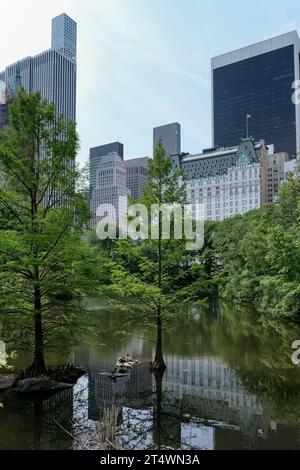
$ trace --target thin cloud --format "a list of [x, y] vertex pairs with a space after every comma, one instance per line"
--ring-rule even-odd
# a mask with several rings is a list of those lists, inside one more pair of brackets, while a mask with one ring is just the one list
[[182, 67], [158, 56], [145, 49], [130, 43], [126, 43], [121, 46], [128, 50], [135, 51], [138, 55], [143, 57], [145, 60], [156, 64], [167, 70], [180, 75], [187, 79], [199, 84], [207, 88], [210, 88], [210, 81], [202, 76], [189, 71]]

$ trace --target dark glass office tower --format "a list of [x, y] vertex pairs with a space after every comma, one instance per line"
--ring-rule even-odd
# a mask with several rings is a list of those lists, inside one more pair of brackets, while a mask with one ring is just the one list
[[181, 127], [179, 123], [176, 122], [172, 123], [153, 128], [153, 154], [155, 151], [155, 149], [159, 140], [161, 140], [164, 149], [167, 155], [175, 155], [181, 153]]
[[257, 140], [263, 139], [267, 144], [274, 144], [276, 152], [287, 151], [291, 159], [299, 151], [300, 139], [300, 120], [299, 105], [295, 105], [292, 99], [294, 91], [292, 87], [295, 80], [299, 80], [299, 65], [300, 43], [297, 31], [289, 33], [216, 57], [212, 59], [212, 105], [213, 147], [228, 147], [236, 145], [249, 134]]

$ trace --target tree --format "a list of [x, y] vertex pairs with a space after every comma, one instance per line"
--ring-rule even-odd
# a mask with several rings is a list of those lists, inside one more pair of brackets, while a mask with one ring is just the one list
[[219, 281], [220, 289], [223, 296], [241, 301], [254, 303], [262, 313], [295, 321], [299, 321], [299, 308], [300, 290], [299, 286], [300, 244], [299, 233], [300, 215], [300, 188], [299, 169], [296, 168], [295, 175], [280, 185], [277, 203], [265, 205], [242, 216], [237, 216], [216, 224], [213, 240], [213, 250], [220, 260]]
[[[118, 240], [114, 250], [114, 257], [111, 261], [111, 270], [115, 291], [123, 297], [136, 299], [137, 303], [133, 306], [138, 320], [143, 318], [146, 326], [155, 325], [156, 331], [156, 342], [155, 357], [151, 367], [153, 371], [164, 371], [166, 367], [163, 355], [163, 331], [173, 319], [178, 320], [184, 311], [184, 303], [197, 298], [201, 289], [201, 278], [193, 279], [193, 268], [189, 253], [186, 249], [186, 241], [183, 235], [181, 239], [174, 239], [174, 219], [171, 218], [170, 238], [166, 239], [163, 232], [162, 205], [166, 204], [171, 208], [174, 204], [178, 204], [182, 211], [185, 200], [185, 189], [180, 183], [178, 173], [172, 172], [171, 158], [166, 155], [160, 141], [156, 148], [153, 159], [149, 161], [148, 178], [143, 197], [140, 202], [147, 208], [148, 218], [147, 228], [137, 223], [137, 227], [143, 232], [148, 232], [149, 238], [141, 236], [135, 240]], [[151, 230], [155, 224], [156, 235], [154, 238]], [[153, 212], [151, 217], [151, 211], [152, 207], [160, 209]]]
[[0, 189], [0, 212], [1, 230], [0, 251], [1, 267], [0, 274], [2, 289], [0, 300], [0, 309], [7, 313], [26, 315], [29, 323], [34, 322], [34, 358], [32, 369], [34, 375], [44, 374], [46, 370], [44, 356], [44, 319], [55, 321], [55, 317], [59, 309], [52, 300], [57, 296], [67, 292], [78, 295], [86, 282], [82, 265], [84, 261], [88, 264], [86, 248], [81, 239], [81, 231], [74, 228], [74, 221], [80, 221], [82, 213], [83, 199], [75, 192], [75, 186], [80, 174], [75, 165], [75, 158], [78, 147], [78, 139], [75, 124], [57, 115], [54, 105], [42, 99], [40, 93], [28, 94], [20, 89], [17, 96], [10, 108], [10, 118], [8, 128], [0, 134], [0, 161], [3, 183]]

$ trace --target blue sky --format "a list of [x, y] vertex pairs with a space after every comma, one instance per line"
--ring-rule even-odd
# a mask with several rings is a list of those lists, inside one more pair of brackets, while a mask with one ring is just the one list
[[152, 154], [152, 127], [177, 120], [182, 126], [182, 151], [197, 152], [211, 144], [211, 122], [210, 57], [295, 29], [300, 32], [300, 0], [253, 0], [249, 3], [236, 0], [104, 0], [55, 0], [49, 1], [27, 0], [11, 0], [1, 5], [0, 14], [5, 20], [1, 22], [0, 35], [0, 70], [19, 59], [50, 48], [51, 18], [64, 11], [78, 22], [78, 95], [77, 118], [81, 141], [80, 162], [87, 160], [89, 147], [119, 140], [125, 144], [125, 158], [132, 158]]

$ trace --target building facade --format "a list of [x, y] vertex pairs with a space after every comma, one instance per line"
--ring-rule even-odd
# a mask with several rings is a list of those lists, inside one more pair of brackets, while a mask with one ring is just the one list
[[273, 150], [273, 145], [266, 145], [264, 141], [255, 142], [253, 138], [246, 139], [238, 139], [241, 143], [237, 146], [227, 148], [217, 149], [213, 148], [204, 150], [202, 153], [190, 155], [190, 154], [184, 153], [172, 156], [172, 166], [174, 171], [182, 170], [183, 180], [187, 181], [202, 178], [210, 178], [224, 175], [228, 169], [236, 165], [242, 156], [248, 156], [250, 163], [256, 163], [260, 162], [262, 155], [268, 154], [268, 152], [274, 153]]
[[220, 221], [238, 214], [243, 214], [249, 211], [260, 207], [260, 163], [251, 163], [250, 158], [245, 155], [241, 155], [236, 165], [231, 167], [222, 176], [207, 177], [186, 181], [187, 199], [193, 204], [204, 204], [204, 216], [205, 220], [211, 220]]
[[196, 216], [196, 205], [203, 204], [205, 220], [211, 220], [220, 221], [238, 214], [243, 214], [251, 210], [259, 208], [262, 202], [261, 193], [261, 161], [268, 161], [269, 154], [274, 154], [273, 145], [266, 146], [264, 141], [255, 142], [253, 138], [243, 139], [239, 146], [217, 150], [212, 148], [203, 151], [203, 153], [194, 155], [184, 154], [172, 157], [173, 170], [181, 170], [187, 194], [187, 199], [193, 206], [193, 216]]
[[[127, 209], [127, 205], [123, 198], [130, 196], [130, 192], [126, 185], [126, 171], [124, 163], [121, 157], [116, 152], [112, 152], [107, 155], [102, 157], [100, 162], [96, 171], [96, 184], [91, 193], [90, 208], [92, 216], [92, 226], [94, 226], [105, 217], [110, 223], [117, 223], [117, 225], [121, 225], [122, 218]], [[105, 214], [97, 215], [97, 210], [99, 206], [105, 204], [111, 206], [111, 210], [105, 210]]]
[[127, 187], [130, 191], [132, 199], [138, 200], [142, 197], [143, 191], [147, 181], [147, 171], [149, 159], [148, 157], [140, 157], [142, 158], [137, 158], [123, 161], [126, 169], [126, 183]]
[[288, 159], [288, 154], [284, 152], [277, 153], [268, 155], [264, 155], [261, 160], [261, 204], [271, 203], [275, 202], [280, 184], [284, 181], [285, 177], [284, 166]]
[[230, 147], [247, 134], [274, 144], [275, 152], [281, 152], [286, 151], [292, 159], [300, 149], [300, 104], [295, 105], [292, 98], [294, 81], [300, 79], [300, 42], [297, 32], [293, 31], [271, 39], [231, 52], [212, 58], [212, 124], [213, 134], [212, 139], [214, 147]]
[[7, 88], [3, 97], [3, 100], [1, 100], [0, 105], [0, 131], [4, 130], [8, 123], [9, 117], [9, 106], [13, 99], [13, 97], [10, 93], [8, 88]]
[[66, 14], [62, 14], [52, 19], [52, 35], [51, 48], [59, 52], [64, 56], [75, 62], [76, 62], [77, 48], [77, 23]]
[[89, 166], [90, 170], [89, 171], [90, 191], [96, 188], [96, 175], [99, 164], [102, 158], [106, 156], [110, 153], [115, 152], [123, 161], [124, 155], [124, 147], [122, 143], [118, 142], [114, 142], [91, 148], [90, 151]]
[[284, 162], [284, 179], [286, 180], [292, 178], [299, 177], [300, 167], [300, 159], [298, 158], [299, 159], [295, 159]]
[[12, 91], [14, 88], [16, 75], [20, 75], [23, 88], [29, 93], [40, 91], [43, 98], [53, 103], [56, 107], [57, 113], [63, 114], [66, 119], [76, 121], [76, 22], [69, 18], [65, 13], [53, 19], [52, 26], [52, 48], [33, 57], [27, 57], [14, 64], [8, 66], [4, 71], [0, 72], [0, 81], [4, 82]]
[[181, 153], [181, 127], [179, 123], [176, 122], [172, 123], [153, 128], [153, 154], [154, 154], [157, 143], [161, 140], [164, 150], [167, 155], [173, 155]]

